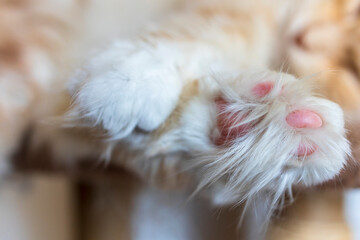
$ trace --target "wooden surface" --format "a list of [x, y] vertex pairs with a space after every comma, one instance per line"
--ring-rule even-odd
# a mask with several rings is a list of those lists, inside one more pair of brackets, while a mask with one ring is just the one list
[[352, 235], [344, 216], [343, 199], [343, 195], [341, 192], [331, 191], [309, 191], [298, 196], [294, 204], [284, 210], [282, 214], [275, 220], [270, 228], [268, 236], [268, 240], [353, 240]]
[[[131, 176], [120, 167], [112, 165], [105, 167], [97, 165], [94, 160], [84, 160], [71, 167], [52, 162], [48, 151], [44, 148], [36, 152], [30, 152], [23, 147], [14, 157], [15, 171], [21, 175], [38, 173], [55, 174], [60, 174], [76, 182], [78, 198], [76, 214], [78, 214], [79, 228], [81, 240], [92, 240], [117, 239], [132, 240], [131, 226], [132, 200], [141, 187], [140, 181]], [[348, 226], [344, 218], [343, 201], [343, 189], [350, 187], [360, 187], [358, 166], [354, 164], [349, 166], [339, 177], [317, 187], [317, 190], [310, 190], [297, 194], [294, 204], [285, 209], [275, 220], [269, 229], [268, 240], [352, 240], [351, 234]], [[211, 238], [208, 235], [207, 239], [219, 239], [226, 234], [229, 236], [225, 239], [246, 239], [240, 237], [239, 232], [236, 228], [238, 219], [235, 211], [228, 209], [226, 214], [221, 216], [203, 208], [201, 215], [197, 220], [211, 222], [212, 230], [218, 229], [218, 231], [212, 231]], [[106, 195], [108, 202], [99, 207], [97, 198]], [[203, 235], [208, 227], [204, 226]], [[112, 210], [118, 208], [117, 213]]]

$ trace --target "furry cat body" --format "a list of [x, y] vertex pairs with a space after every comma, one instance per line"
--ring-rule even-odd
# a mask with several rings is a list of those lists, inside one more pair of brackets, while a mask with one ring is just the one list
[[[76, 89], [74, 107], [69, 116], [72, 118], [85, 119], [90, 126], [101, 125], [112, 140], [122, 139], [129, 144], [127, 149], [134, 149], [136, 157], [130, 160], [131, 164], [153, 158], [166, 159], [169, 155], [172, 160], [181, 165], [186, 155], [207, 170], [202, 171], [200, 187], [219, 181], [227, 182], [219, 195], [230, 199], [238, 199], [245, 192], [245, 200], [252, 191], [257, 192], [272, 186], [280, 178], [285, 177], [281, 191], [290, 187], [289, 183], [302, 182], [306, 185], [323, 181], [332, 177], [343, 166], [348, 147], [344, 137], [342, 114], [336, 106], [318, 98], [304, 97], [311, 92], [306, 86], [287, 75], [273, 73], [266, 69], [272, 65], [274, 57], [271, 52], [275, 47], [277, 19], [266, 14], [257, 6], [243, 4], [231, 1], [227, 2], [205, 1], [192, 5], [177, 15], [173, 16], [163, 25], [153, 27], [138, 39], [116, 41], [97, 55], [75, 75], [71, 89]], [[305, 131], [295, 137], [279, 119], [275, 120], [275, 116], [281, 116], [298, 108], [312, 108], [316, 112], [334, 112], [327, 120], [329, 132], [334, 130], [334, 138], [324, 145], [322, 153], [331, 152], [331, 157], [320, 156], [329, 160], [322, 164], [313, 156], [298, 165], [298, 160], [291, 160], [292, 144], [299, 145], [302, 140], [311, 149], [311, 142], [304, 137]], [[216, 127], [217, 114], [214, 102], [219, 95], [229, 103], [228, 114], [236, 116], [239, 112], [246, 112], [250, 117], [243, 122], [258, 122], [264, 126], [240, 137], [233, 147], [220, 148], [212, 142], [214, 131], [222, 131]], [[198, 93], [182, 108], [175, 125], [173, 119], [168, 130], [166, 120], [176, 107], [181, 91], [194, 82], [193, 86]], [[274, 95], [257, 100], [251, 97], [251, 89], [258, 83], [269, 80], [275, 82], [273, 92], [282, 96], [278, 98]], [[279, 150], [273, 154], [263, 146], [267, 145], [272, 149], [285, 144], [283, 138], [290, 146], [284, 146], [285, 152]], [[269, 171], [257, 172], [258, 165], [264, 167], [268, 164]], [[257, 143], [262, 147], [262, 151], [267, 153], [258, 155]], [[284, 167], [291, 169], [288, 176], [283, 172]], [[155, 130], [163, 123], [161, 135]], [[299, 167], [301, 173], [295, 173], [293, 166]], [[136, 128], [149, 133], [137, 133]], [[343, 159], [337, 163], [329, 159]], [[301, 89], [301, 94], [296, 95], [296, 89]], [[314, 164], [311, 171], [307, 164]], [[316, 169], [315, 165], [322, 169], [321, 173]], [[235, 176], [226, 177], [232, 171]], [[140, 67], [141, 71], [135, 70], [134, 66]], [[137, 170], [142, 168], [137, 165], [133, 168]], [[251, 16], [246, 12], [257, 13]], [[332, 146], [325, 151], [326, 145]], [[300, 98], [306, 98], [302, 104]], [[263, 129], [272, 129], [272, 133]], [[231, 193], [238, 197], [230, 197]], [[279, 169], [273, 172], [269, 170]]]
[[[312, 185], [332, 178], [341, 170], [350, 151], [345, 135], [342, 111], [336, 104], [324, 99], [315, 97], [311, 90], [311, 82], [297, 79], [291, 75], [280, 73], [284, 54], [288, 55], [290, 71], [298, 75], [308, 75], [318, 71], [327, 70], [328, 64], [318, 66], [309, 62], [309, 69], [292, 49], [293, 35], [289, 29], [282, 29], [287, 20], [286, 9], [281, 1], [223, 1], [206, 0], [193, 2], [168, 18], [164, 22], [150, 25], [141, 34], [122, 40], [116, 40], [92, 55], [70, 80], [68, 87], [72, 100], [65, 94], [48, 90], [67, 85], [67, 76], [70, 69], [80, 64], [78, 60], [64, 65], [51, 58], [41, 65], [42, 61], [26, 60], [28, 64], [34, 61], [37, 67], [28, 66], [27, 69], [34, 70], [40, 67], [53, 74], [44, 76], [44, 81], [34, 72], [25, 72], [20, 81], [21, 86], [14, 85], [18, 92], [29, 92], [30, 97], [18, 108], [3, 103], [7, 108], [0, 112], [13, 118], [0, 124], [3, 129], [0, 139], [6, 143], [0, 152], [5, 159], [14, 149], [26, 124], [59, 112], [65, 115], [65, 121], [57, 128], [39, 125], [39, 137], [52, 140], [56, 156], [70, 158], [107, 154], [108, 158], [134, 171], [146, 179], [156, 180], [158, 175], [165, 175], [161, 182], [170, 183], [182, 173], [199, 190], [206, 188], [213, 202], [220, 204], [253, 200], [261, 192], [269, 193], [272, 200], [270, 207], [275, 205], [285, 192], [290, 190], [293, 184]], [[84, 53], [77, 49], [70, 53], [63, 52], [69, 45], [73, 48], [89, 44], [77, 24], [70, 35], [69, 44], [64, 46], [51, 38], [52, 34], [48, 31], [44, 42], [56, 43], [56, 49], [49, 49], [44, 45], [31, 44], [47, 57], [53, 54], [61, 59], [81, 58]], [[308, 110], [320, 116], [323, 125], [319, 128], [296, 128], [288, 124], [287, 117], [298, 110]], [[272, 85], [269, 92], [258, 97], [254, 89], [269, 81]], [[35, 114], [32, 109], [43, 104], [39, 99], [55, 94], [59, 97], [51, 97], [45, 104], [49, 106]], [[102, 141], [88, 133], [97, 129], [106, 138]], [[87, 133], [87, 138], [77, 135], [73, 127], [83, 129]], [[233, 126], [225, 130], [226, 123], [219, 123], [223, 115]], [[69, 15], [59, 18], [77, 19], [79, 14], [70, 11]], [[252, 126], [233, 137], [233, 131], [237, 132], [247, 124]], [[301, 145], [307, 149], [304, 155], [296, 155]], [[40, 93], [34, 93], [26, 82], [34, 84]], [[8, 78], [2, 82], [7, 88], [17, 81], [8, 82]], [[12, 96], [5, 99], [15, 103], [20, 99]], [[227, 105], [219, 110], [219, 104], [222, 100]], [[16, 127], [8, 127], [10, 123], [16, 123]], [[287, 3], [291, 8], [296, 1]], [[20, 70], [13, 64], [15, 71]], [[8, 141], [15, 135], [14, 141]]]

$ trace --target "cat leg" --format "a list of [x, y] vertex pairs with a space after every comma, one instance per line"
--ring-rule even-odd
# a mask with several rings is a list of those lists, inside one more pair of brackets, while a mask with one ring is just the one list
[[175, 12], [161, 24], [150, 25], [138, 38], [126, 40], [117, 40], [91, 57], [87, 64], [75, 74], [70, 83], [69, 89], [74, 99], [74, 107], [69, 115], [70, 119], [78, 119], [83, 120], [92, 126], [102, 126], [113, 139], [122, 139], [131, 134], [136, 127], [146, 131], [152, 131], [159, 127], [168, 117], [175, 107], [183, 87], [189, 82], [204, 76], [212, 69], [223, 68], [236, 69], [240, 67], [264, 65], [268, 61], [273, 37], [268, 19], [254, 17], [238, 3], [219, 4], [205, 1], [186, 7], [181, 12]]
[[[74, 107], [69, 116], [87, 121], [92, 126], [102, 126], [112, 139], [124, 139], [134, 142], [133, 146], [141, 150], [143, 159], [183, 152], [203, 157], [196, 163], [210, 169], [201, 176], [204, 185], [219, 180], [230, 171], [234, 173], [229, 188], [221, 188], [231, 192], [234, 188], [253, 192], [283, 180], [284, 188], [298, 182], [309, 185], [327, 180], [335, 176], [341, 169], [349, 152], [349, 145], [345, 137], [343, 113], [337, 104], [313, 95], [308, 81], [296, 79], [290, 75], [265, 71], [241, 71], [223, 74], [218, 80], [214, 80], [211, 74], [204, 72], [197, 81], [186, 79], [198, 79], [184, 77], [183, 72], [176, 67], [188, 55], [175, 45], [160, 44], [158, 48], [149, 48], [130, 42], [116, 42], [96, 56], [81, 70], [75, 76], [70, 89], [74, 95]], [[199, 85], [191, 101], [187, 100], [186, 104], [182, 101], [178, 102], [180, 95], [185, 90], [184, 86], [195, 82]], [[151, 137], [140, 140], [132, 133], [136, 127], [150, 133]], [[203, 51], [208, 54], [202, 59], [195, 58], [196, 62], [210, 62], [209, 51]], [[252, 184], [242, 185], [250, 180]], [[173, 53], [166, 57], [169, 52]]]
[[[100, 124], [114, 136], [119, 132], [107, 126], [120, 126], [120, 130], [124, 129], [123, 124], [135, 121], [127, 135], [119, 135], [134, 144], [124, 147], [128, 150], [134, 147], [137, 151], [136, 159], [145, 159], [170, 159], [183, 165], [189, 164], [183, 159], [193, 159], [201, 170], [192, 172], [199, 180], [201, 187], [218, 182], [220, 191], [214, 190], [213, 201], [219, 204], [248, 197], [262, 190], [270, 189], [278, 191], [287, 191], [294, 184], [310, 185], [322, 182], [335, 176], [343, 166], [349, 152], [349, 144], [345, 137], [343, 114], [338, 105], [325, 99], [313, 96], [309, 82], [297, 79], [290, 75], [267, 71], [239, 71], [241, 72], [223, 74], [215, 81], [212, 76], [203, 78], [188, 84], [195, 86], [194, 94], [186, 96], [177, 102], [179, 95], [172, 99], [173, 103], [159, 121], [152, 129], [142, 127], [139, 115], [131, 115], [121, 109], [132, 106], [145, 99], [150, 104], [148, 97], [142, 92], [124, 86], [121, 78], [102, 79], [105, 75], [99, 74], [97, 78], [91, 78], [83, 83], [76, 83], [79, 87], [75, 101], [78, 114], [86, 119], [90, 118], [94, 125]], [[159, 113], [155, 110], [163, 103], [154, 98], [151, 107], [145, 109], [151, 113], [142, 115], [145, 119]], [[155, 81], [147, 82], [143, 80], [143, 84], [150, 84], [158, 95], [163, 93]], [[149, 131], [148, 134], [131, 134], [135, 126]], [[183, 97], [188, 87], [181, 88], [184, 82], [177, 83]], [[134, 164], [135, 172], [141, 172], [142, 164]], [[113, 125], [107, 125], [107, 118], [113, 118]], [[168, 75], [179, 81], [181, 76]], [[135, 97], [131, 99], [127, 92], [133, 93]], [[138, 80], [134, 78], [124, 83]], [[148, 137], [138, 139], [139, 135]], [[169, 95], [164, 94], [164, 100]], [[117, 76], [122, 76], [119, 72]]]
[[[310, 82], [297, 79], [290, 75], [281, 73], [266, 71], [244, 71], [237, 73], [219, 76], [217, 82], [219, 86], [218, 91], [206, 88], [213, 79], [200, 81], [202, 92], [189, 103], [189, 107], [182, 114], [177, 135], [181, 136], [181, 142], [186, 144], [187, 151], [193, 153], [196, 163], [200, 168], [199, 175], [201, 187], [218, 182], [219, 186], [213, 200], [219, 204], [230, 201], [244, 200], [262, 191], [272, 190], [277, 193], [291, 190], [293, 184], [308, 186], [328, 180], [337, 175], [343, 167], [350, 152], [349, 144], [345, 137], [344, 119], [342, 111], [338, 105], [325, 99], [318, 97], [312, 92]], [[170, 134], [166, 139], [171, 139]], [[281, 194], [276, 197], [280, 198]]]

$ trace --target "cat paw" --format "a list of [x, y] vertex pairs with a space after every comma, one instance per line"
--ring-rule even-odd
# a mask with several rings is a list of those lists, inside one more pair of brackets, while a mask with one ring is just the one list
[[241, 196], [245, 195], [249, 196], [264, 189], [276, 189], [276, 193], [291, 189], [292, 184], [311, 185], [333, 178], [342, 169], [350, 152], [349, 144], [346, 138], [342, 111], [338, 105], [325, 99], [314, 96], [307, 81], [295, 79], [292, 75], [269, 72], [244, 72], [228, 82], [220, 82], [220, 91], [213, 100], [213, 110], [216, 114], [214, 126], [210, 134], [211, 141], [216, 149], [204, 155], [197, 162], [205, 166], [205, 171], [202, 171], [202, 186], [221, 180], [225, 186], [221, 191]]
[[71, 119], [83, 120], [94, 126], [100, 126], [107, 131], [110, 138], [115, 139], [120, 139], [127, 136], [137, 127], [145, 131], [151, 131], [159, 127], [171, 113], [176, 106], [182, 87], [176, 67], [170, 63], [165, 61], [159, 52], [160, 50], [144, 44], [121, 41], [117, 41], [95, 55], [82, 69], [78, 70], [70, 82], [69, 88], [74, 100], [73, 108], [68, 115]]

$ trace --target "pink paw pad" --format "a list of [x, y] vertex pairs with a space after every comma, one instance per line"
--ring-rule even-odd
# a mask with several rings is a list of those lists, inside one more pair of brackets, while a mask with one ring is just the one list
[[310, 155], [314, 153], [318, 148], [319, 147], [315, 145], [307, 146], [303, 144], [300, 144], [300, 145], [297, 150], [295, 154], [296, 156], [301, 157]]
[[320, 116], [314, 112], [309, 110], [303, 109], [299, 110], [296, 110], [288, 114], [286, 118], [286, 122], [291, 126], [295, 128], [320, 128], [322, 125], [322, 120]]
[[269, 81], [265, 82], [263, 82], [256, 85], [252, 88], [252, 94], [257, 97], [260, 98], [264, 97], [265, 96], [270, 93], [270, 92], [273, 88], [274, 87], [274, 83]]
[[[236, 114], [233, 115], [224, 111], [229, 103], [221, 98], [215, 100], [218, 112], [217, 125], [220, 131], [220, 135], [214, 142], [217, 146], [225, 145], [229, 143], [233, 140], [249, 131], [252, 126], [252, 123], [250, 123], [239, 125], [239, 121], [243, 120], [247, 114], [245, 113], [240, 116]], [[286, 122], [291, 126], [295, 128], [309, 128], [313, 129], [320, 128], [323, 122], [320, 116], [316, 113], [310, 110], [304, 109], [299, 109], [301, 110], [296, 110], [288, 114], [286, 118]], [[266, 95], [270, 92], [273, 87], [273, 82], [265, 82], [257, 85], [252, 89], [253, 94], [258, 97], [262, 97]], [[294, 154], [299, 157], [309, 156], [318, 150], [318, 146], [314, 144], [310, 145], [300, 144], [300, 145]]]
[[[286, 122], [291, 126], [295, 128], [309, 128], [313, 129], [320, 128], [322, 125], [322, 120], [320, 116], [314, 112], [309, 110], [303, 109], [299, 109], [301, 110], [296, 110], [288, 114], [286, 118]], [[318, 147], [315, 145], [310, 146], [306, 146], [302, 143], [298, 148], [295, 154], [295, 155], [300, 156], [307, 156], [312, 154], [316, 151]]]
[[240, 136], [241, 136], [247, 132], [251, 127], [251, 123], [245, 124], [243, 124], [239, 125], [239, 122], [243, 120], [246, 116], [246, 113], [242, 115], [239, 116], [238, 114], [233, 115], [233, 114], [225, 112], [224, 111], [229, 103], [224, 100], [225, 99], [220, 98], [214, 101], [216, 102], [218, 112], [217, 125], [220, 131], [220, 137], [215, 140], [215, 144], [219, 146], [222, 145], [229, 143], [233, 140]]

